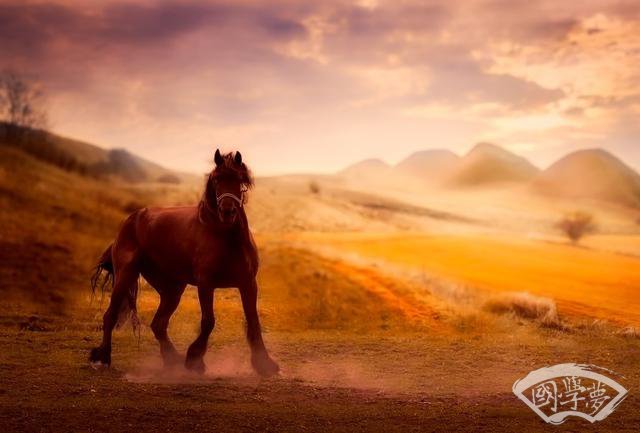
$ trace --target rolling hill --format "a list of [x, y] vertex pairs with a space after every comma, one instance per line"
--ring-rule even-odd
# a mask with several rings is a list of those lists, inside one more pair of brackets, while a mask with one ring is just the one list
[[85, 142], [64, 137], [46, 131], [23, 128], [18, 129], [18, 134], [11, 134], [7, 133], [8, 126], [0, 121], [0, 145], [18, 148], [36, 158], [58, 166], [66, 170], [96, 177], [108, 177], [115, 176], [129, 182], [150, 182], [177, 183], [198, 179], [195, 175], [173, 171], [131, 153], [124, 149], [107, 149]]
[[378, 180], [403, 180], [410, 179], [423, 183], [441, 184], [452, 187], [468, 187], [530, 181], [538, 174], [539, 170], [527, 160], [496, 145], [488, 143], [479, 143], [462, 158], [449, 150], [439, 149], [432, 149], [415, 152], [394, 166], [389, 165], [380, 159], [367, 159], [349, 166], [337, 174], [341, 176], [357, 180], [366, 180], [374, 178]]
[[626, 206], [640, 207], [640, 175], [612, 154], [602, 149], [588, 149], [574, 152], [561, 159], [542, 172], [535, 180], [533, 185], [536, 190], [545, 194], [574, 198], [600, 200], [615, 203]]
[[112, 182], [112, 177], [98, 177], [85, 174], [45, 159], [44, 155], [59, 157], [54, 153], [34, 155], [35, 150], [42, 152], [49, 147], [38, 148], [33, 145], [28, 152], [21, 147], [0, 142], [0, 282], [0, 294], [6, 302], [19, 301], [49, 306], [56, 311], [62, 312], [70, 302], [82, 301], [88, 292], [88, 275], [95, 264], [95, 260], [113, 238], [118, 226], [125, 217], [136, 209], [150, 205], [172, 205], [197, 203], [200, 191], [192, 191], [193, 185], [186, 182], [180, 185], [152, 182], [131, 183], [124, 181]]
[[431, 149], [415, 152], [406, 158], [393, 167], [394, 173], [401, 176], [408, 176], [428, 182], [438, 182], [452, 170], [459, 161], [460, 157], [451, 151], [443, 149]]
[[360, 179], [382, 178], [387, 176], [391, 173], [391, 168], [388, 164], [381, 160], [376, 158], [371, 158], [358, 162], [347, 167], [338, 173], [339, 176], [347, 178]]
[[447, 184], [451, 186], [462, 187], [478, 186], [491, 184], [521, 182], [531, 181], [537, 174], [539, 170], [527, 160], [496, 145], [488, 143], [479, 143], [458, 162], [447, 178]]

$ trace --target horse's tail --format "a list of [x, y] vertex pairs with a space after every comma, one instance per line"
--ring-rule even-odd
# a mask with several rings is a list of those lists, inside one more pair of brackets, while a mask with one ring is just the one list
[[[94, 273], [91, 278], [91, 283], [92, 293], [95, 294], [96, 288], [99, 286], [103, 294], [106, 285], [110, 283], [113, 290], [115, 276], [112, 255], [113, 244], [112, 242], [102, 254], [95, 268]], [[119, 307], [118, 317], [116, 327], [120, 327], [126, 323], [130, 317], [135, 332], [138, 331], [139, 321], [137, 314], [137, 303], [138, 285], [137, 281], [132, 286], [128, 288], [128, 292], [126, 297], [122, 302]]]
[[[102, 254], [94, 270], [94, 272], [91, 278], [91, 284], [92, 294], [95, 295], [96, 288], [99, 287], [104, 294], [104, 288], [110, 281], [112, 288], [114, 281], [114, 270], [112, 258], [112, 250], [113, 244], [112, 242]], [[102, 279], [101, 277], [104, 271], [106, 274]]]
[[137, 277], [128, 288], [127, 297], [122, 301], [119, 308], [118, 317], [116, 324], [116, 328], [119, 328], [125, 324], [130, 318], [134, 334], [135, 334], [140, 338], [140, 327], [139, 329], [140, 322], [137, 313], [137, 298], [139, 286]]

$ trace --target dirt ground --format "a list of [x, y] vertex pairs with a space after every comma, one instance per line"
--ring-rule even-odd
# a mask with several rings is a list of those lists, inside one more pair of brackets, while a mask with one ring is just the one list
[[[283, 368], [281, 376], [263, 381], [251, 373], [239, 328], [232, 323], [215, 335], [207, 360], [209, 371], [203, 378], [183, 371], [164, 371], [150, 332], [144, 332], [139, 344], [128, 329], [119, 332], [114, 345], [114, 367], [96, 371], [86, 362], [87, 350], [99, 340], [95, 321], [40, 316], [30, 319], [4, 315], [0, 332], [0, 420], [3, 432], [46, 432], [79, 431], [93, 432], [162, 431], [174, 432], [201, 431], [461, 431], [518, 431], [522, 432], [557, 431], [637, 431], [640, 421], [640, 405], [634, 391], [640, 387], [639, 340], [558, 334], [551, 331], [534, 337], [526, 325], [514, 333], [489, 339], [477, 335], [445, 338], [424, 333], [358, 335], [321, 332], [303, 334], [268, 331], [265, 339]], [[627, 378], [624, 382], [631, 394], [611, 417], [595, 425], [574, 417], [560, 426], [548, 426], [511, 393], [511, 383], [536, 367], [567, 361], [585, 362], [614, 367]], [[176, 343], [184, 348], [190, 340], [179, 338]], [[89, 311], [78, 311], [78, 316], [91, 316]]]

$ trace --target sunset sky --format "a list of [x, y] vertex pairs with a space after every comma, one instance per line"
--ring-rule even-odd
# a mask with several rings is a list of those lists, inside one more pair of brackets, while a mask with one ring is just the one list
[[106, 147], [122, 147], [161, 164], [186, 171], [202, 171], [209, 167], [215, 148], [240, 149], [258, 175], [291, 172], [331, 172], [362, 158], [379, 157], [393, 164], [417, 149], [448, 148], [462, 154], [478, 141], [491, 141], [527, 157], [542, 168], [573, 149], [601, 146], [613, 152], [638, 169], [640, 165], [640, 5], [639, 1], [530, 1], [504, 0], [482, 1], [270, 1], [15, 1], [0, 0], [0, 68], [10, 68], [40, 79], [46, 90], [51, 130]]

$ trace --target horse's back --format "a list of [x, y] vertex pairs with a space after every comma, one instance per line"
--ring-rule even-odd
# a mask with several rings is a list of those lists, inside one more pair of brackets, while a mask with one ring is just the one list
[[[258, 265], [257, 250], [247, 226], [245, 234], [213, 229], [199, 220], [197, 207], [186, 206], [184, 207], [150, 208], [142, 209], [131, 215], [125, 224], [134, 228], [137, 253], [141, 266], [141, 271], [147, 280], [159, 281], [164, 280], [175, 283], [200, 284], [223, 287], [235, 286], [248, 275], [255, 277]], [[243, 226], [247, 224], [244, 214]]]
[[147, 272], [156, 273], [165, 273], [167, 277], [177, 280], [187, 280], [191, 279], [192, 254], [197, 237], [197, 208], [190, 206], [182, 207], [150, 208], [141, 209], [138, 213], [136, 224], [136, 234], [142, 265]]
[[183, 227], [187, 228], [189, 225], [193, 225], [197, 219], [197, 207], [193, 206], [177, 206], [175, 207], [149, 207], [140, 210], [140, 223], [148, 225], [150, 229], [164, 229], [166, 225], [170, 225], [172, 228]]

